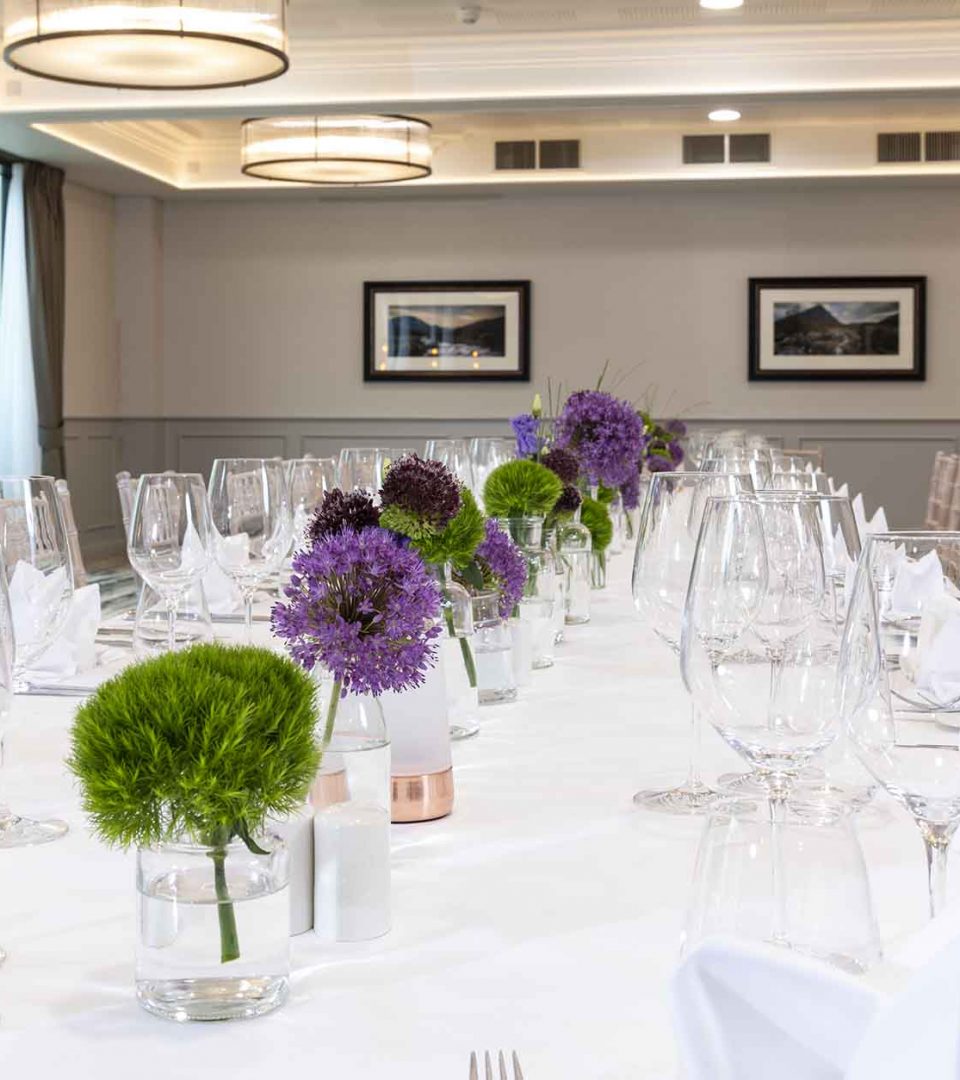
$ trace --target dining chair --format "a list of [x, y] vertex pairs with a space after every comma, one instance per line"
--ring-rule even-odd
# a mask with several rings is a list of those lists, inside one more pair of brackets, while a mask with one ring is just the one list
[[947, 528], [960, 464], [960, 455], [939, 450], [935, 456], [930, 482], [924, 527], [933, 530], [943, 530]]

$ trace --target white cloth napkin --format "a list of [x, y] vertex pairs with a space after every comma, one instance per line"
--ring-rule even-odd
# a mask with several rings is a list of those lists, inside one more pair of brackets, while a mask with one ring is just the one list
[[889, 616], [920, 616], [925, 605], [943, 595], [945, 590], [942, 564], [936, 552], [930, 551], [918, 560], [903, 558], [897, 567], [890, 598]]
[[211, 563], [204, 575], [202, 582], [209, 609], [211, 615], [223, 615], [234, 614], [242, 609], [242, 595], [237, 585], [217, 563]]
[[847, 482], [837, 487], [835, 484], [833, 477], [828, 477], [829, 494], [844, 497], [849, 497], [849, 490]]
[[233, 614], [242, 608], [242, 595], [237, 585], [220, 564], [241, 565], [247, 562], [249, 555], [249, 536], [245, 533], [224, 537], [216, 535], [214, 541], [217, 545], [218, 559], [211, 559], [194, 527], [190, 525], [186, 528], [182, 549], [182, 564], [195, 566], [206, 565], [202, 580], [204, 592], [211, 615], [222, 615]]
[[31, 675], [67, 677], [95, 669], [98, 661], [96, 638], [101, 616], [100, 593], [99, 585], [94, 584], [82, 587], [74, 591], [64, 625], [52, 642], [30, 666]]
[[16, 642], [21, 648], [33, 645], [46, 632], [49, 617], [48, 613], [51, 606], [56, 606], [66, 581], [66, 568], [59, 568], [46, 575], [25, 560], [18, 560], [10, 577], [8, 585], [12, 619]]
[[944, 592], [924, 603], [916, 648], [901, 656], [901, 667], [914, 681], [917, 688], [933, 701], [946, 706], [960, 700], [960, 601]]
[[[944, 945], [942, 920], [938, 920], [890, 961], [861, 980], [787, 950], [752, 942], [716, 938], [694, 948], [681, 964], [673, 983], [674, 1014], [687, 1080], [865, 1080], [903, 1080], [904, 1076], [927, 1080], [955, 1080], [960, 1074], [960, 938], [955, 915], [949, 923], [955, 936]], [[923, 940], [932, 931], [938, 947], [926, 948]]]
[[859, 493], [852, 501], [852, 507], [857, 527], [861, 540], [865, 540], [867, 536], [878, 533], [885, 533], [889, 530], [884, 508], [880, 506], [870, 520], [866, 518], [863, 496]]

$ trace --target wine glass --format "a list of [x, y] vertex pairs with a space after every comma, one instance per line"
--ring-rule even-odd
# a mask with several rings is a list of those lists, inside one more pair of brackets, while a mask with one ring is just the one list
[[[14, 704], [16, 648], [14, 612], [7, 584], [4, 559], [0, 558], [0, 767], [3, 759], [3, 743]], [[66, 823], [57, 819], [33, 820], [17, 815], [4, 805], [0, 803], [0, 848], [18, 847], [43, 843], [57, 839], [69, 831]], [[5, 553], [0, 543], [0, 556]], [[0, 962], [3, 958], [3, 953], [0, 949]]]
[[310, 522], [321, 503], [325, 493], [337, 487], [337, 468], [334, 458], [303, 458], [286, 461], [288, 483], [293, 524], [293, 542], [294, 546], [303, 542]]
[[425, 458], [429, 460], [436, 460], [442, 463], [468, 488], [472, 489], [474, 485], [474, 476], [467, 441], [462, 438], [434, 438], [427, 441], [425, 447]]
[[[713, 472], [654, 473], [641, 515], [632, 576], [632, 592], [637, 611], [657, 636], [677, 656], [679, 649], [682, 616], [695, 548], [706, 501], [710, 496], [753, 491], [750, 475]], [[664, 790], [643, 790], [634, 795], [634, 802], [646, 809], [685, 814], [700, 813], [718, 794], [702, 782], [699, 767], [701, 728], [698, 712], [695, 707], [692, 712], [692, 738], [687, 779], [682, 786]]]
[[514, 459], [516, 446], [514, 438], [500, 437], [475, 436], [471, 438], [469, 450], [474, 484], [473, 490], [478, 499], [482, 499], [482, 493], [487, 479], [492, 471], [501, 464]]
[[395, 462], [406, 456], [413, 455], [415, 452], [413, 448], [402, 448], [398, 447], [390, 448], [378, 448], [377, 470], [380, 484], [382, 484], [387, 472]]
[[714, 497], [707, 506], [694, 559], [681, 634], [681, 662], [685, 682], [695, 702], [727, 742], [747, 761], [768, 797], [773, 865], [774, 942], [788, 944], [782, 865], [778, 855], [789, 795], [801, 770], [832, 743], [838, 734], [839, 706], [836, 677], [840, 632], [825, 600], [827, 590], [820, 526], [815, 504], [792, 493]]
[[66, 531], [53, 479], [49, 477], [0, 477], [0, 550], [3, 554], [11, 605], [14, 638], [13, 685], [15, 694], [29, 690], [28, 673], [31, 665], [41, 656], [62, 628], [69, 611], [74, 587], [72, 563]]
[[200, 582], [209, 563], [209, 546], [211, 535], [209, 506], [200, 474], [141, 474], [137, 488], [128, 537], [128, 556], [132, 567], [162, 600], [167, 616], [166, 651], [173, 651], [176, 647], [177, 610], [185, 596]]
[[214, 555], [221, 568], [235, 581], [243, 597], [245, 638], [248, 643], [252, 641], [254, 595], [280, 568], [290, 549], [293, 525], [284, 466], [279, 459], [245, 458], [215, 459], [211, 470], [209, 497]]
[[362, 490], [373, 496], [378, 492], [381, 480], [380, 473], [380, 449], [376, 447], [349, 447], [340, 449], [338, 464], [338, 486], [345, 491]]
[[829, 483], [827, 477], [822, 473], [787, 471], [775, 471], [771, 473], [767, 487], [772, 490], [829, 494]]
[[702, 458], [699, 464], [699, 471], [742, 474], [750, 475], [756, 492], [771, 486], [772, 465], [767, 451], [761, 449], [749, 451], [740, 447], [724, 451], [715, 450], [710, 454]]
[[894, 532], [867, 536], [848, 607], [840, 660], [841, 708], [844, 726], [862, 763], [881, 785], [911, 813], [920, 830], [926, 850], [930, 915], [935, 916], [944, 908], [949, 845], [960, 821], [960, 666], [957, 643], [960, 632], [960, 602], [956, 599], [960, 573], [960, 532]]

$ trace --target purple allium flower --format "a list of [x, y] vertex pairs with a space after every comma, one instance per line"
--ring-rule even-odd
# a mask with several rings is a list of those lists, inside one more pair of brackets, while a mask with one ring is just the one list
[[499, 610], [501, 618], [507, 619], [523, 594], [527, 576], [527, 569], [524, 557], [509, 535], [502, 530], [495, 519], [488, 518], [485, 523], [485, 539], [477, 546], [476, 557], [485, 578], [489, 577], [500, 591]]
[[620, 485], [620, 493], [624, 510], [629, 511], [636, 509], [639, 504], [640, 482], [640, 465], [638, 464], [637, 468], [633, 471], [627, 481]]
[[315, 543], [346, 528], [355, 531], [379, 524], [379, 512], [374, 505], [371, 496], [363, 491], [354, 491], [346, 493], [338, 488], [324, 493], [322, 502], [307, 530], [310, 540]]
[[687, 433], [687, 426], [685, 422], [679, 419], [673, 419], [664, 423], [663, 427], [665, 431], [676, 438], [683, 438]]
[[577, 391], [568, 398], [557, 421], [557, 445], [574, 451], [579, 459], [581, 467], [590, 483], [616, 487], [627, 480], [640, 456], [642, 445], [643, 426], [639, 416], [630, 404], [602, 391]]
[[531, 414], [521, 414], [512, 418], [511, 425], [516, 436], [517, 452], [517, 458], [526, 458], [533, 457], [537, 454], [539, 447], [539, 420]]
[[459, 512], [461, 504], [459, 483], [453, 473], [439, 461], [421, 459], [416, 453], [402, 457], [392, 464], [384, 478], [380, 493], [382, 511], [395, 508], [436, 532], [442, 530]]
[[674, 440], [667, 443], [667, 451], [676, 466], [683, 462], [685, 455], [684, 449], [679, 442]]
[[558, 447], [549, 450], [542, 456], [541, 463], [555, 473], [565, 485], [574, 485], [577, 480], [580, 468], [578, 459], [574, 453], [568, 449]]
[[272, 613], [273, 634], [284, 640], [293, 659], [308, 671], [319, 662], [330, 670], [346, 692], [380, 694], [386, 691], [400, 691], [423, 684], [425, 672], [436, 662], [435, 638], [439, 635], [440, 587], [413, 548], [398, 543], [393, 533], [378, 527], [366, 527], [359, 531], [348, 529], [322, 537], [312, 548], [294, 555], [291, 581], [283, 590], [288, 602], [275, 604]]
[[645, 464], [648, 471], [654, 473], [671, 471], [675, 471], [675, 464], [672, 458], [663, 456], [658, 454], [651, 454], [645, 460]]
[[571, 484], [564, 486], [563, 492], [554, 506], [553, 511], [556, 514], [568, 514], [573, 513], [581, 506], [582, 500], [581, 494], [577, 487]]

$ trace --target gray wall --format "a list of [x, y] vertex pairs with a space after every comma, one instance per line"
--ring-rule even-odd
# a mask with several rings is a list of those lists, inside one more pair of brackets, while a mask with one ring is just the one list
[[[242, 419], [180, 419], [72, 420], [67, 429], [67, 467], [85, 553], [94, 557], [122, 550], [122, 532], [113, 478], [121, 468], [136, 474], [168, 468], [207, 473], [214, 457], [244, 455], [296, 457], [308, 454], [334, 457], [342, 446], [359, 445], [410, 446], [420, 451], [426, 438], [446, 434], [508, 434], [509, 426], [501, 421], [389, 419], [348, 420]], [[862, 490], [869, 513], [884, 504], [891, 527], [909, 527], [923, 523], [930, 467], [937, 449], [960, 450], [960, 421], [742, 421], [735, 424], [763, 431], [787, 447], [823, 446], [828, 472], [851, 484], [851, 495]]]

